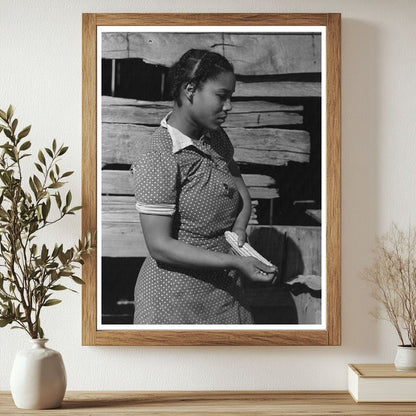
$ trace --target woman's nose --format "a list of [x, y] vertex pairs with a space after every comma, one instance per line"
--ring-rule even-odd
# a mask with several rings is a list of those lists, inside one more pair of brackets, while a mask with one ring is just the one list
[[231, 99], [229, 98], [224, 102], [223, 107], [223, 111], [230, 111], [232, 108]]

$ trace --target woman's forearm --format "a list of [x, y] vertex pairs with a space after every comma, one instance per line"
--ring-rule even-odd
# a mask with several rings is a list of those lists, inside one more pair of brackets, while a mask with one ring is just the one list
[[171, 229], [172, 217], [141, 214], [140, 216], [143, 233], [150, 255], [157, 260], [169, 264], [193, 268], [203, 268], [203, 267], [220, 269], [229, 268], [239, 268], [239, 261], [238, 257], [230, 254], [215, 252], [184, 243], [171, 237]]
[[172, 238], [159, 241], [155, 244], [150, 244], [149, 249], [150, 255], [158, 261], [169, 264], [174, 265], [192, 268], [204, 268], [219, 269], [238, 268], [238, 257], [230, 254], [215, 252], [181, 242]]

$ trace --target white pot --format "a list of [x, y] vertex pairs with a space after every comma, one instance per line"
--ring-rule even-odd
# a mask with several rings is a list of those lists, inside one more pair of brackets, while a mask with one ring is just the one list
[[15, 359], [12, 369], [10, 383], [11, 391], [16, 407], [24, 409], [46, 409], [59, 407], [63, 399], [66, 389], [66, 374], [64, 364], [60, 353], [44, 346], [48, 339], [31, 339], [31, 348], [17, 353]]
[[416, 370], [416, 347], [406, 346], [398, 346], [396, 355], [394, 363], [397, 370], [402, 371], [412, 371]]

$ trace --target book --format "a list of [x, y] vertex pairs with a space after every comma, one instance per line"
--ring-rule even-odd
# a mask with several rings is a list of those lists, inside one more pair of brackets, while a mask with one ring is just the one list
[[348, 389], [351, 395], [356, 402], [416, 402], [416, 371], [402, 371], [396, 370], [394, 364], [348, 364]]

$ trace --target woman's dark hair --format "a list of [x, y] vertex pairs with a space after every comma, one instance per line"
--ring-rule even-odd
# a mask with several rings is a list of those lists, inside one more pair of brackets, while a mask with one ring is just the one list
[[234, 72], [234, 69], [231, 63], [223, 56], [215, 52], [201, 49], [190, 49], [170, 68], [169, 75], [169, 79], [171, 98], [181, 107], [180, 90], [183, 84], [193, 83], [196, 89], [206, 80], [214, 78], [222, 72]]

